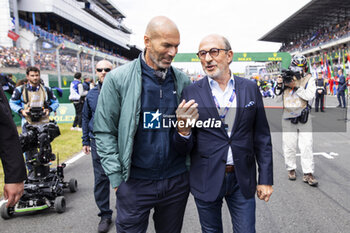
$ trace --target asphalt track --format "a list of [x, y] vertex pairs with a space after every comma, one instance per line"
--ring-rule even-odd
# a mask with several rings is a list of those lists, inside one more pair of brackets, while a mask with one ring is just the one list
[[[339, 116], [329, 115], [321, 123], [322, 128], [328, 128], [322, 132], [317, 132], [313, 135], [315, 159], [315, 175], [319, 182], [317, 189], [302, 182], [302, 172], [300, 166], [300, 159], [297, 160], [297, 181], [289, 181], [285, 170], [282, 149], [281, 133], [278, 129], [280, 120], [271, 120], [270, 125], [272, 132], [272, 137], [274, 157], [274, 192], [270, 201], [266, 203], [257, 199], [256, 224], [256, 232], [269, 233], [303, 233], [307, 232], [316, 233], [350, 233], [350, 157], [349, 147], [350, 135], [348, 125], [343, 131], [334, 129], [333, 123], [345, 122], [346, 113], [339, 110]], [[97, 232], [97, 225], [99, 221], [97, 215], [98, 211], [93, 199], [93, 178], [91, 156], [85, 155], [65, 169], [65, 179], [76, 178], [79, 184], [79, 189], [77, 193], [66, 193], [67, 208], [65, 213], [59, 215], [53, 210], [47, 210], [30, 214], [18, 215], [8, 220], [0, 219], [0, 232], [5, 233], [27, 233], [35, 232], [42, 233], [51, 232], [76, 233]], [[200, 232], [200, 227], [198, 216], [191, 194], [186, 209], [182, 233], [193, 233]], [[224, 232], [232, 232], [231, 220], [224, 202], [223, 217]], [[327, 97], [327, 106], [336, 106], [338, 101], [333, 97]], [[264, 101], [266, 106], [277, 106], [270, 98]], [[154, 232], [153, 223], [150, 216], [148, 232]], [[327, 112], [337, 112], [338, 109], [326, 108]], [[115, 195], [111, 193], [112, 206], [115, 204]], [[316, 117], [328, 113], [313, 113]], [[114, 225], [109, 232], [115, 232]], [[116, 215], [114, 210], [113, 221]]]

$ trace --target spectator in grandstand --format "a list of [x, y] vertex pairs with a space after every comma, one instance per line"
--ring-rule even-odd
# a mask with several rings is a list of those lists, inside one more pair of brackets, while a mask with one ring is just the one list
[[332, 40], [336, 40], [347, 35], [349, 35], [350, 29], [350, 21], [349, 19], [345, 19], [345, 20], [337, 23], [333, 25], [323, 27], [307, 35], [290, 42], [283, 44], [281, 48], [280, 49], [281, 52], [286, 51], [304, 50], [313, 47], [326, 43]]
[[7, 99], [2, 89], [0, 87], [0, 109], [1, 107], [0, 116], [0, 156], [4, 171], [5, 179], [4, 192], [4, 196], [5, 200], [8, 200], [7, 207], [11, 207], [15, 205], [23, 194], [24, 184], [24, 180], [26, 180], [26, 171], [18, 135], [17, 129], [13, 121], [12, 116], [11, 110], [8, 103]]
[[[283, 82], [282, 78], [277, 78], [277, 85], [275, 89], [275, 94], [278, 96], [277, 101], [283, 101], [284, 110], [283, 111], [282, 128], [283, 132], [282, 137], [283, 147], [283, 151], [285, 159], [285, 163], [288, 173], [288, 179], [293, 181], [296, 180], [296, 157], [297, 147], [298, 145], [301, 153], [301, 165], [303, 173], [303, 181], [311, 186], [317, 186], [318, 182], [314, 176], [314, 161], [312, 147], [312, 124], [311, 117], [309, 117], [309, 101], [311, 101], [315, 98], [316, 88], [316, 79], [308, 72], [304, 77], [304, 73], [306, 69], [306, 60], [304, 56], [300, 55], [295, 55], [292, 59], [292, 66], [293, 76], [289, 77], [288, 82]], [[293, 70], [303, 68], [301, 73], [293, 71]]]
[[342, 68], [338, 68], [338, 80], [337, 97], [339, 104], [337, 107], [344, 108], [346, 108], [345, 94], [346, 84], [345, 78], [343, 74]]
[[85, 91], [82, 84], [81, 79], [82, 73], [78, 72], [74, 74], [74, 80], [71, 82], [70, 87], [70, 91], [69, 100], [74, 103], [75, 113], [75, 117], [72, 128], [70, 129], [73, 130], [82, 131], [82, 111], [84, 103], [85, 96], [87, 95], [88, 91]]
[[83, 151], [86, 155], [91, 151], [93, 167], [94, 171], [94, 193], [95, 201], [100, 211], [101, 212], [97, 215], [102, 218], [98, 226], [98, 232], [108, 232], [111, 222], [112, 214], [113, 212], [110, 208], [109, 200], [110, 194], [110, 184], [109, 180], [104, 171], [101, 165], [100, 157], [97, 153], [95, 139], [93, 133], [93, 127], [94, 115], [96, 108], [99, 94], [102, 87], [103, 82], [107, 73], [111, 71], [112, 65], [109, 61], [105, 60], [101, 60], [96, 65], [96, 73], [98, 77], [98, 82], [97, 86], [90, 90], [86, 97], [84, 105], [82, 117], [83, 141]]
[[180, 233], [185, 209], [189, 193], [188, 175], [186, 165], [186, 155], [178, 152], [172, 142], [173, 136], [177, 133], [174, 127], [158, 129], [154, 127], [160, 127], [160, 115], [174, 115], [180, 99], [180, 95], [184, 87], [190, 84], [189, 78], [183, 73], [170, 65], [176, 54], [180, 43], [180, 36], [176, 24], [165, 16], [159, 16], [152, 19], [148, 24], [144, 37], [145, 49], [138, 59], [119, 67], [108, 74], [103, 84], [95, 113], [94, 130], [98, 155], [101, 157], [102, 166], [116, 192], [117, 200], [116, 208], [117, 212], [116, 224], [117, 232], [146, 232], [149, 218], [150, 210], [154, 209], [153, 218], [156, 232], [165, 232]]
[[[257, 86], [251, 81], [233, 75], [229, 68], [233, 55], [229, 41], [221, 35], [212, 34], [203, 38], [200, 43], [198, 55], [203, 69], [207, 76], [201, 80], [185, 88], [182, 94], [183, 99], [177, 111], [177, 122], [185, 121], [191, 121], [199, 114], [199, 121], [206, 121], [214, 116], [220, 123], [219, 127], [204, 128], [196, 127], [192, 131], [190, 127], [182, 127], [178, 124], [178, 133], [175, 138], [175, 146], [184, 153], [190, 153], [191, 158], [190, 177], [191, 192], [195, 199], [201, 225], [202, 232], [223, 232], [221, 215], [223, 198], [225, 198], [231, 217], [234, 232], [240, 232], [251, 233], [255, 232], [255, 196], [256, 191], [259, 199], [268, 201], [273, 191], [272, 185], [273, 181], [272, 148], [270, 132], [264, 109], [262, 98]], [[198, 112], [191, 110], [191, 101], [194, 105], [199, 105]], [[256, 181], [256, 163], [258, 164], [259, 176], [259, 182]], [[235, 121], [235, 116], [240, 116]]]
[[315, 107], [315, 112], [318, 112], [320, 108], [321, 113], [322, 112], [324, 112], [324, 100], [326, 93], [326, 82], [322, 76], [323, 75], [322, 72], [318, 72], [318, 79], [316, 79], [316, 90]]
[[[40, 84], [40, 70], [36, 67], [28, 67], [26, 70], [26, 77], [29, 83], [16, 87], [10, 100], [10, 106], [13, 111], [19, 114], [22, 118], [22, 132], [26, 132], [26, 124], [43, 124], [49, 122], [49, 113], [57, 110], [59, 103], [52, 91], [51, 88]], [[34, 110], [34, 108], [43, 108], [44, 115], [37, 121], [33, 121], [31, 118], [31, 110]], [[26, 155], [26, 160], [30, 159], [30, 155]], [[32, 169], [29, 165], [27, 170], [31, 171]]]

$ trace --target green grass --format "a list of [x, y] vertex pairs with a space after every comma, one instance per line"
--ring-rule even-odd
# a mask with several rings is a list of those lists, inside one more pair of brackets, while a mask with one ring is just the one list
[[[55, 140], [51, 143], [53, 152], [56, 156], [56, 161], [52, 162], [52, 166], [56, 166], [57, 164], [57, 158], [59, 155], [59, 162], [62, 163], [81, 151], [82, 147], [82, 138], [81, 140], [82, 132], [80, 131], [71, 131], [70, 129], [72, 125], [71, 123], [66, 123], [62, 124], [58, 124], [60, 129], [61, 135], [54, 139]], [[4, 178], [2, 164], [0, 164], [0, 196], [1, 198], [3, 192]], [[19, 133], [21, 132], [21, 128], [19, 126], [18, 129]]]

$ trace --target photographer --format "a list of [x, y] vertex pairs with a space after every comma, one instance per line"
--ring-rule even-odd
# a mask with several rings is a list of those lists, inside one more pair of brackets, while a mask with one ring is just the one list
[[[22, 118], [22, 133], [26, 132], [26, 124], [36, 125], [40, 125], [49, 122], [49, 116], [50, 112], [55, 111], [59, 107], [59, 103], [52, 91], [50, 87], [46, 87], [40, 83], [40, 70], [36, 67], [28, 67], [26, 70], [26, 77], [29, 83], [16, 87], [16, 88], [10, 100], [10, 106], [13, 111], [19, 114]], [[29, 171], [32, 168], [28, 167]]]
[[312, 186], [317, 186], [318, 182], [313, 175], [314, 169], [314, 163], [312, 147], [312, 124], [311, 119], [309, 116], [311, 101], [314, 99], [316, 90], [315, 78], [309, 73], [304, 76], [304, 73], [306, 69], [306, 58], [301, 55], [295, 55], [292, 59], [292, 64], [289, 70], [282, 72], [282, 76], [277, 79], [277, 85], [275, 89], [275, 93], [278, 97], [277, 100], [283, 101], [283, 108], [284, 106], [282, 123], [283, 137], [283, 149], [286, 167], [288, 171], [288, 176], [289, 180], [296, 180], [296, 154], [297, 146], [298, 144], [301, 154], [301, 163], [303, 174], [303, 181]]

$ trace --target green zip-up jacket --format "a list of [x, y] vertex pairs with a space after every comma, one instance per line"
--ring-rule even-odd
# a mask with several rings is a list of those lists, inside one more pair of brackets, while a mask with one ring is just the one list
[[[134, 138], [139, 123], [141, 107], [141, 98], [142, 84], [141, 63], [140, 58], [117, 68], [108, 73], [104, 81], [99, 97], [94, 120], [94, 131], [98, 155], [100, 156], [103, 169], [108, 177], [113, 188], [118, 187], [122, 181], [127, 181], [130, 173], [131, 158], [133, 149]], [[177, 100], [179, 105], [181, 94], [183, 89], [190, 84], [190, 80], [185, 74], [173, 67], [172, 66], [175, 76], [175, 88], [177, 92]]]

